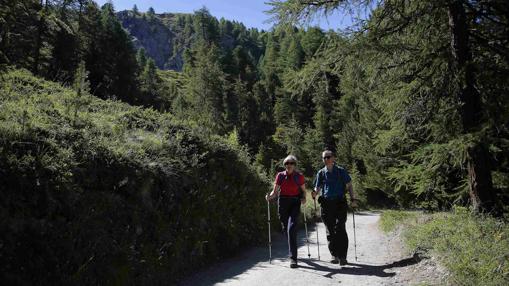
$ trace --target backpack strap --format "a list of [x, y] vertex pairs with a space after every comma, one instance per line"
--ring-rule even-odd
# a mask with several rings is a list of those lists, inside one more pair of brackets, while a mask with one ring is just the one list
[[277, 175], [277, 185], [281, 186], [282, 182], [284, 177], [282, 172], [279, 172]]
[[295, 172], [295, 174], [293, 176], [294, 181], [296, 185], [300, 188], [299, 182], [299, 178], [301, 174], [297, 172]]
[[341, 171], [344, 168], [342, 168], [338, 166], [336, 166], [338, 170], [338, 177], [343, 188], [343, 197], [345, 197], [346, 193], [346, 184], [344, 182]]
[[299, 197], [302, 198], [304, 197], [304, 192], [299, 183], [299, 178], [301, 175], [300, 173], [295, 171], [293, 175], [292, 174], [295, 184], [297, 185], [299, 193]]
[[320, 171], [318, 173], [318, 178], [317, 178], [319, 185], [320, 183], [320, 188], [323, 188], [325, 172], [327, 171], [325, 166], [324, 168], [320, 169]]

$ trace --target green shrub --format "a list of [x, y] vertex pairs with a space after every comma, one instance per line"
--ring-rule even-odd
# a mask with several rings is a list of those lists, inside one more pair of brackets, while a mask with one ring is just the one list
[[385, 212], [382, 216], [382, 225], [388, 221], [393, 221], [387, 225], [404, 224], [406, 228], [404, 235], [409, 250], [430, 253], [437, 257], [441, 264], [449, 270], [450, 274], [448, 282], [454, 285], [508, 285], [509, 281], [509, 226], [505, 223], [488, 216], [473, 215], [465, 208], [458, 207], [449, 213], [437, 213], [430, 215], [421, 215], [411, 219], [403, 212]]
[[262, 197], [268, 190], [268, 181], [257, 173], [245, 151], [220, 137], [212, 137], [184, 122], [177, 122], [169, 115], [115, 101], [103, 101], [87, 94], [81, 96], [87, 104], [74, 110], [76, 95], [74, 91], [34, 77], [26, 71], [17, 70], [3, 74], [0, 80], [0, 230], [0, 275], [7, 284], [98, 285], [167, 285], [185, 273], [219, 258], [230, 255], [244, 246], [265, 240], [265, 204]]
[[416, 212], [406, 211], [387, 210], [383, 212], [383, 213], [380, 220], [380, 226], [383, 231], [388, 232], [393, 231], [397, 226], [401, 224], [401, 222], [408, 219], [414, 218], [418, 215], [417, 214]]

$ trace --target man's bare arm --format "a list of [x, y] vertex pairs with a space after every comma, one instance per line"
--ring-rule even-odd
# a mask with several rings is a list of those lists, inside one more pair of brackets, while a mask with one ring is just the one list
[[350, 197], [350, 199], [351, 201], [356, 200], [353, 190], [353, 186], [351, 182], [349, 182], [346, 186], [347, 189], [349, 193]]

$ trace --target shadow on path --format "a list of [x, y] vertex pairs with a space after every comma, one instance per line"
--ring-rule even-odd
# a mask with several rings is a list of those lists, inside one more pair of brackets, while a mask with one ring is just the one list
[[[252, 285], [256, 286], [271, 285], [278, 281], [285, 281], [289, 283], [291, 279], [308, 282], [313, 281], [318, 277], [328, 278], [334, 280], [340, 279], [337, 275], [353, 275], [366, 277], [364, 285], [369, 281], [368, 277], [389, 278], [395, 276], [396, 272], [391, 270], [395, 268], [410, 266], [419, 263], [422, 259], [417, 255], [389, 263], [380, 265], [368, 263], [351, 263], [341, 268], [337, 265], [333, 265], [323, 261], [318, 261], [314, 259], [317, 255], [317, 245], [315, 239], [316, 231], [320, 229], [320, 245], [323, 252], [322, 257], [328, 257], [326, 240], [324, 236], [324, 227], [317, 228], [315, 223], [308, 222], [308, 230], [310, 234], [311, 259], [302, 257], [307, 257], [306, 240], [303, 224], [299, 223], [298, 244], [300, 257], [297, 272], [288, 266], [288, 247], [286, 237], [279, 231], [272, 231], [272, 249], [273, 263], [268, 265], [268, 246], [264, 245], [247, 249], [235, 256], [209, 266], [180, 281], [177, 285], [213, 285], [217, 283]], [[359, 212], [359, 225], [369, 225], [377, 221], [368, 217], [377, 215], [369, 212]]]
[[[238, 280], [237, 276], [244, 273], [249, 270], [264, 269], [268, 267], [269, 257], [268, 244], [263, 246], [252, 247], [245, 251], [239, 253], [233, 257], [227, 258], [201, 269], [196, 273], [177, 281], [177, 285], [202, 285], [206, 286], [211, 285], [229, 280]], [[282, 262], [286, 262], [288, 258], [289, 253], [286, 234], [279, 230], [272, 231], [272, 265], [278, 265]], [[306, 245], [306, 237], [303, 223], [299, 224], [299, 228], [297, 240], [298, 249]], [[308, 232], [313, 232], [316, 228], [316, 224], [310, 224], [308, 221]], [[265, 261], [268, 264], [260, 264]], [[310, 245], [317, 245], [310, 242]], [[312, 255], [316, 255], [314, 252]]]
[[[384, 265], [372, 265], [356, 263], [348, 263], [348, 265], [341, 268], [331, 268], [317, 263], [311, 260], [301, 260], [301, 263], [298, 268], [309, 269], [322, 272], [327, 272], [323, 277], [332, 278], [335, 274], [358, 275], [370, 276], [385, 277], [391, 277], [397, 274], [393, 272], [385, 272], [385, 270], [394, 268], [410, 266], [419, 263], [422, 259], [415, 253], [414, 256]], [[302, 263], [308, 264], [303, 266]]]

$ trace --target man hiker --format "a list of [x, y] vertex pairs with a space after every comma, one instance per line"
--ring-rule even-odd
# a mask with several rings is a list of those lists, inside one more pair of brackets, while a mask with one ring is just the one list
[[321, 191], [321, 195], [318, 200], [321, 206], [321, 216], [327, 231], [328, 248], [333, 258], [330, 263], [343, 265], [347, 264], [348, 237], [345, 226], [347, 218], [347, 209], [348, 205], [345, 195], [346, 189], [349, 192], [352, 208], [357, 207], [350, 176], [345, 169], [335, 164], [335, 158], [332, 151], [327, 150], [322, 153], [322, 157], [325, 167], [319, 170], [316, 176], [315, 187], [311, 194], [314, 200]]
[[278, 213], [283, 229], [287, 236], [290, 256], [290, 268], [297, 268], [297, 223], [300, 212], [300, 206], [306, 202], [305, 189], [305, 180], [303, 175], [296, 171], [297, 157], [290, 155], [284, 159], [283, 163], [285, 167], [285, 171], [277, 173], [272, 192], [265, 197], [267, 201], [273, 200], [274, 198], [278, 197]]

